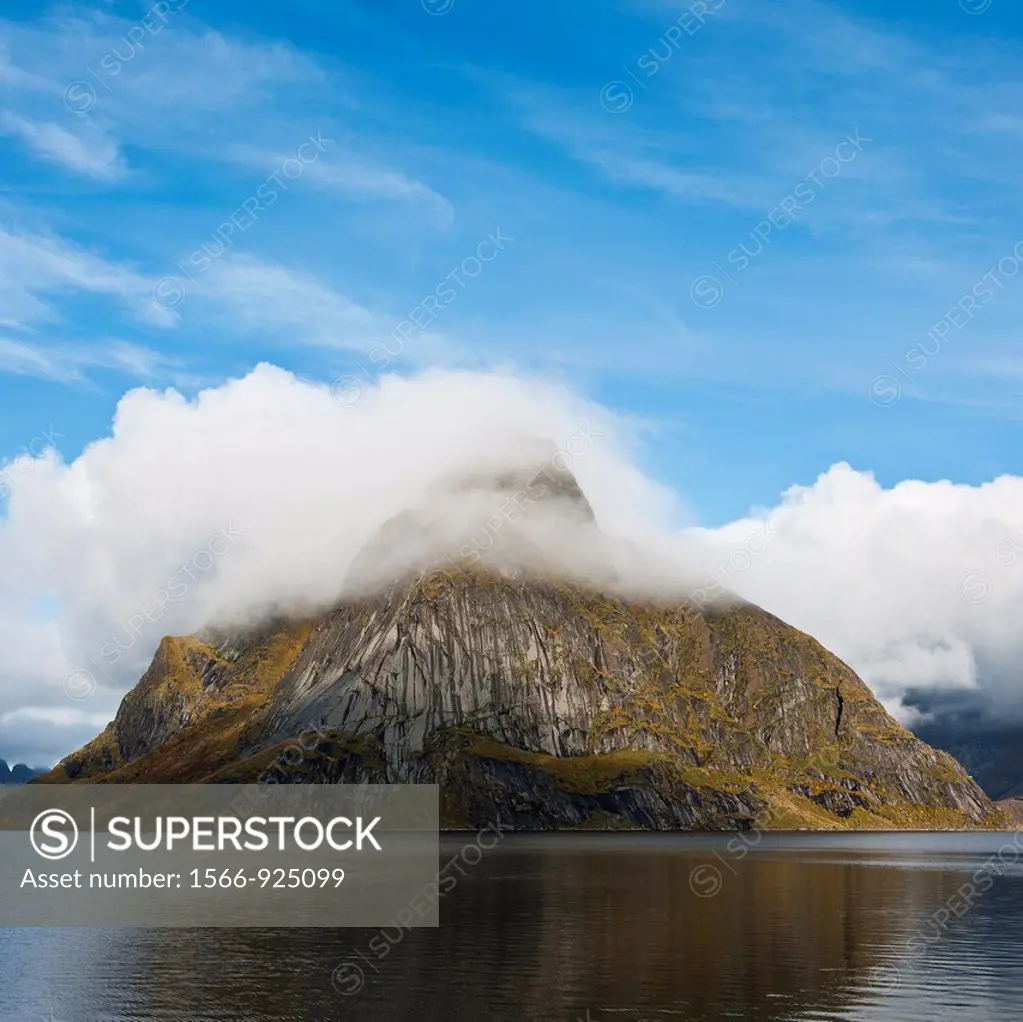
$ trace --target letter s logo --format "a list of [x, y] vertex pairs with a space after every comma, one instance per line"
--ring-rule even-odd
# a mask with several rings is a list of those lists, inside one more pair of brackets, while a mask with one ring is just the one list
[[[33, 847], [40, 856], [49, 860], [60, 860], [71, 854], [76, 846], [79, 836], [77, 824], [70, 814], [62, 810], [50, 809], [41, 813], [33, 820], [30, 830], [30, 839]], [[46, 841], [41, 838], [37, 832], [41, 832]]]

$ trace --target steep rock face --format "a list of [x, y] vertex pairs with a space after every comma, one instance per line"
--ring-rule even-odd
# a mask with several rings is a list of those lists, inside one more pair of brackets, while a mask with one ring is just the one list
[[666, 606], [636, 604], [563, 582], [454, 568], [395, 585], [381, 595], [347, 603], [312, 621], [267, 626], [258, 633], [164, 640], [153, 664], [106, 732], [44, 780], [254, 781], [262, 778], [440, 783], [446, 824], [463, 827], [493, 820], [518, 828], [612, 827], [737, 829], [753, 826], [844, 827], [915, 827], [981, 825], [999, 820], [990, 801], [952, 758], [925, 745], [891, 719], [854, 672], [816, 642], [755, 606], [738, 602], [705, 610], [684, 602]]

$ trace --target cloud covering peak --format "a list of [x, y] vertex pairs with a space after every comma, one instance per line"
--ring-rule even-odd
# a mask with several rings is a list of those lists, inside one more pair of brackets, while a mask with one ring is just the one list
[[[558, 466], [576, 477], [601, 531], [551, 525], [535, 535], [543, 557], [561, 570], [663, 599], [696, 590], [701, 599], [732, 589], [815, 636], [860, 672], [896, 712], [906, 692], [928, 686], [983, 691], [1009, 708], [1014, 704], [1019, 638], [1015, 612], [1023, 592], [1023, 479], [1005, 476], [979, 487], [907, 481], [886, 490], [869, 474], [838, 463], [809, 485], [792, 487], [774, 508], [713, 529], [687, 526], [680, 498], [644, 475], [635, 464], [636, 439], [628, 422], [557, 384], [498, 373], [431, 372], [412, 378], [385, 376], [353, 405], [342, 404], [327, 387], [266, 364], [188, 399], [174, 390], [134, 389], [121, 398], [109, 436], [93, 442], [70, 464], [42, 445], [1, 473], [8, 495], [7, 517], [0, 520], [0, 553], [7, 569], [0, 583], [0, 745], [6, 756], [41, 762], [68, 753], [110, 719], [121, 694], [136, 681], [162, 636], [289, 607], [323, 606], [337, 600], [354, 559], [390, 520], [412, 509], [438, 523], [446, 544], [480, 542], [474, 530], [489, 520], [493, 533], [507, 516], [484, 485], [465, 492], [449, 482], [499, 472], [538, 453], [537, 441], [553, 443]], [[409, 562], [437, 551], [409, 548]]]

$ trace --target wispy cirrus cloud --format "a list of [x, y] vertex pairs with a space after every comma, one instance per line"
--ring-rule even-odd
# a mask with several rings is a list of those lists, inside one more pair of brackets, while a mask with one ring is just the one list
[[5, 109], [0, 111], [0, 133], [18, 137], [36, 155], [49, 162], [61, 165], [73, 172], [105, 182], [113, 182], [125, 177], [128, 171], [126, 162], [118, 146], [100, 131], [90, 125], [79, 126], [79, 134], [74, 133], [55, 123], [32, 120]]
[[0, 372], [33, 377], [64, 383], [83, 381], [87, 369], [109, 369], [137, 379], [152, 380], [160, 377], [179, 378], [178, 361], [147, 347], [116, 340], [74, 344], [35, 343], [0, 335]]
[[850, 122], [842, 133], [811, 125], [790, 126], [785, 137], [773, 137], [763, 125], [744, 127], [758, 142], [743, 149], [743, 160], [736, 162], [733, 137], [719, 127], [713, 136], [664, 127], [664, 104], [658, 107], [655, 123], [608, 115], [592, 92], [556, 88], [518, 80], [510, 88], [507, 76], [483, 75], [505, 96], [522, 128], [558, 146], [571, 158], [594, 169], [607, 182], [638, 192], [654, 193], [682, 206], [719, 206], [724, 209], [759, 211], [770, 208], [855, 126]]
[[351, 98], [343, 69], [333, 66], [329, 72], [310, 56], [281, 41], [241, 41], [208, 28], [185, 8], [158, 26], [159, 32], [132, 43], [130, 34], [139, 23], [101, 11], [69, 8], [32, 24], [0, 21], [0, 79], [8, 85], [0, 130], [19, 138], [34, 155], [75, 172], [110, 182], [123, 177], [129, 169], [122, 147], [126, 144], [260, 170], [293, 154], [285, 147], [306, 127], [327, 127], [327, 134], [348, 136], [344, 144], [307, 179], [320, 187], [353, 200], [417, 202], [432, 206], [440, 220], [450, 223], [452, 212], [449, 200], [388, 157], [369, 154], [365, 131], [357, 133], [334, 123], [339, 111], [359, 111], [360, 119], [372, 123], [372, 113]]
[[232, 329], [275, 337], [284, 345], [303, 344], [342, 349], [366, 349], [386, 337], [391, 319], [353, 301], [310, 273], [246, 255], [228, 256], [213, 264], [208, 273], [209, 285], [193, 292], [204, 302], [204, 315], [213, 318], [226, 317]]
[[[452, 204], [441, 194], [425, 183], [397, 169], [380, 159], [357, 153], [357, 141], [343, 138], [331, 141], [322, 158], [304, 168], [303, 178], [314, 187], [356, 200], [397, 202], [405, 204], [419, 204], [429, 208], [440, 226], [447, 227], [451, 225], [454, 215]], [[226, 159], [257, 172], [279, 165], [294, 155], [288, 150], [264, 148], [243, 144], [230, 147], [223, 154]]]
[[[111, 296], [132, 318], [146, 325], [171, 326], [181, 321], [173, 302], [153, 300], [155, 286], [184, 247], [195, 248], [258, 184], [247, 172], [264, 175], [294, 161], [296, 143], [307, 136], [344, 139], [303, 167], [300, 183], [284, 168], [279, 191], [289, 190], [290, 216], [282, 216], [283, 203], [253, 234], [234, 237], [240, 259], [234, 270], [224, 269], [225, 301], [244, 288], [239, 276], [249, 248], [253, 266], [272, 262], [281, 240], [313, 204], [345, 212], [366, 209], [360, 230], [370, 233], [374, 218], [386, 219], [391, 238], [399, 218], [408, 234], [407, 210], [415, 209], [419, 231], [448, 230], [455, 219], [451, 202], [404, 165], [402, 148], [374, 137], [374, 115], [369, 104], [357, 105], [349, 92], [345, 68], [334, 62], [327, 68], [285, 41], [232, 37], [208, 28], [185, 7], [156, 22], [148, 14], [138, 22], [104, 11], [69, 5], [35, 21], [0, 20], [0, 80], [5, 85], [0, 121], [0, 148], [7, 146], [43, 166], [98, 187], [120, 184], [137, 197], [129, 256], [122, 255], [126, 234], [84, 208], [71, 224], [25, 203], [10, 216], [0, 215], [0, 326], [16, 331], [66, 321], [94, 296]], [[365, 329], [354, 310], [320, 296], [313, 303], [322, 314], [316, 327], [310, 317], [301, 334], [326, 345], [327, 323], [344, 325], [343, 333]], [[22, 169], [25, 195], [72, 194], [73, 185]], [[201, 196], [177, 188], [183, 158], [188, 168], [203, 167]], [[337, 117], [350, 111], [364, 127], [337, 124]], [[266, 332], [242, 312], [233, 323]], [[294, 290], [285, 284], [279, 307]]]
[[67, 372], [58, 368], [55, 360], [37, 346], [8, 338], [0, 337], [0, 371], [53, 379], [66, 379], [70, 377]]
[[410, 177], [405, 174], [355, 158], [344, 157], [339, 160], [326, 160], [312, 168], [309, 178], [313, 183], [325, 188], [367, 199], [377, 198], [424, 203], [434, 210], [438, 220], [444, 226], [450, 226], [454, 216], [453, 206], [445, 197], [423, 182]]
[[49, 299], [62, 295], [84, 292], [112, 297], [140, 321], [156, 326], [171, 326], [179, 320], [176, 312], [159, 307], [152, 300], [152, 281], [127, 264], [115, 261], [56, 234], [22, 233], [0, 227], [0, 323], [9, 327], [19, 327], [37, 321], [58, 320], [61, 315]]
[[247, 111], [253, 117], [236, 124], [234, 132], [251, 133], [251, 128], [270, 123], [301, 95], [301, 91], [322, 84], [325, 74], [314, 62], [283, 42], [249, 43], [223, 36], [183, 11], [138, 35], [142, 20], [133, 20], [95, 9], [65, 7], [35, 22], [0, 21], [0, 78], [6, 86], [0, 131], [18, 137], [34, 155], [76, 173], [111, 182], [124, 176], [129, 168], [121, 148], [125, 142], [155, 150], [194, 152], [209, 147], [210, 130], [231, 132], [232, 119]]

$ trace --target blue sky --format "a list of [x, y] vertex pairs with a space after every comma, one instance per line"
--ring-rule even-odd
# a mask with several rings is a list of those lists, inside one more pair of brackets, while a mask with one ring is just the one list
[[[324, 383], [353, 372], [459, 267], [455, 298], [412, 328], [388, 371], [413, 373], [425, 366], [505, 367], [562, 380], [632, 419], [643, 438], [644, 468], [680, 491], [701, 522], [723, 523], [846, 460], [888, 485], [907, 478], [975, 483], [1023, 470], [1019, 325], [1023, 132], [1022, 11], [1009, 0], [933, 0], [907, 3], [714, 0], [686, 5], [649, 0], [603, 4], [408, 0], [367, 3], [169, 3], [150, 8], [124, 1], [91, 5], [6, 4], [0, 40], [0, 453], [9, 459], [51, 428], [66, 460], [107, 431], [118, 400], [131, 386], [176, 387], [188, 395], [267, 361]], [[472, 256], [498, 228], [508, 240], [478, 264]], [[215, 233], [235, 213], [237, 226], [226, 244]]]

